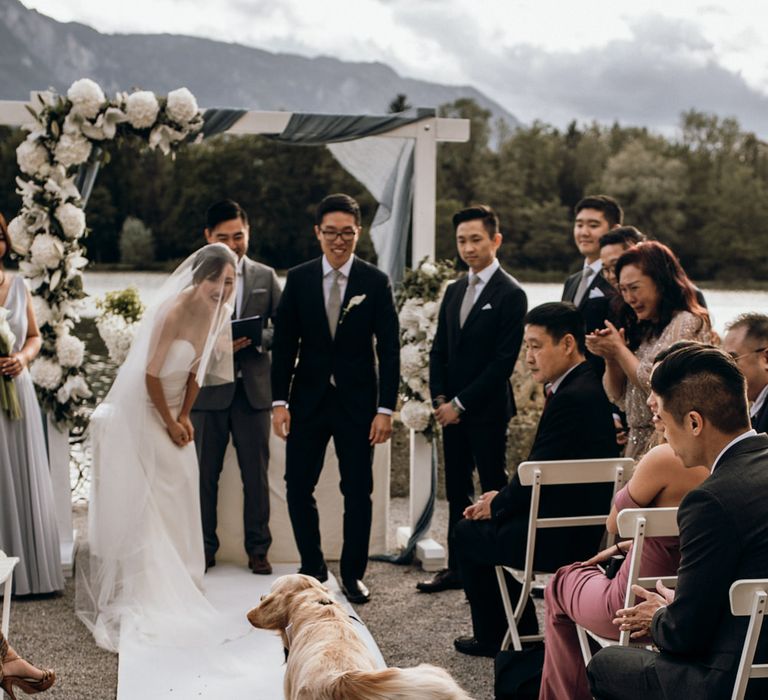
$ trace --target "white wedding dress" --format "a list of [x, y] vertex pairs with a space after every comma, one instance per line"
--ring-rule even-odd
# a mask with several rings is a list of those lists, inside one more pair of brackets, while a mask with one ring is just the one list
[[[219, 643], [242, 634], [241, 629], [229, 631], [203, 593], [204, 556], [199, 493], [199, 469], [193, 440], [179, 448], [172, 440], [146, 388], [147, 375], [159, 379], [165, 401], [173, 417], [179, 414], [191, 373], [200, 386], [210, 380], [211, 370], [221, 371], [219, 347], [229, 347], [229, 364], [231, 368], [231, 334], [227, 336], [231, 311], [223, 297], [212, 316], [197, 328], [185, 327], [158, 351], [168, 313], [191, 293], [184, 277], [174, 285], [182, 290], [171, 293], [158, 308], [148, 312], [110, 392], [91, 417], [90, 431], [93, 453], [89, 523], [90, 556], [77, 563], [76, 613], [92, 632], [98, 645], [119, 652], [121, 640], [128, 638], [152, 644], [184, 646]], [[159, 370], [152, 364], [160, 351]], [[196, 339], [196, 343], [178, 336], [184, 334]]]

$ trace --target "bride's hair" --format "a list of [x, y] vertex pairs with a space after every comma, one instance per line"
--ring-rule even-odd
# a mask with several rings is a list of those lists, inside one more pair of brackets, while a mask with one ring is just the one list
[[210, 279], [217, 279], [227, 265], [233, 265], [233, 253], [220, 244], [214, 244], [203, 247], [195, 256], [192, 266], [192, 280], [194, 285], [200, 284], [203, 280]]

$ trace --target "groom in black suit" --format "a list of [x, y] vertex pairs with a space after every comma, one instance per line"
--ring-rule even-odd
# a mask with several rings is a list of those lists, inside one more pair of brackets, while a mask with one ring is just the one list
[[[631, 631], [633, 637], [651, 636], [660, 653], [641, 648], [611, 647], [598, 652], [587, 667], [592, 694], [601, 700], [623, 699], [664, 700], [671, 698], [730, 698], [749, 619], [730, 615], [729, 588], [736, 579], [768, 579], [768, 436], [750, 430], [745, 379], [734, 359], [716, 348], [695, 346], [673, 351], [652, 374], [652, 391], [658, 396], [658, 415], [664, 426], [667, 441], [686, 466], [711, 464], [712, 475], [683, 499], [678, 512], [681, 557], [676, 590], [657, 584], [658, 593], [640, 590], [642, 601], [632, 608], [617, 611], [614, 624]], [[746, 698], [768, 698], [768, 680], [749, 681]], [[764, 663], [768, 656], [768, 630], [764, 625], [754, 660]]]
[[519, 354], [523, 333], [523, 321], [527, 308], [527, 297], [517, 281], [502, 269], [496, 255], [502, 240], [498, 218], [490, 206], [480, 205], [460, 210], [453, 217], [458, 253], [470, 269], [468, 275], [447, 288], [440, 308], [437, 330], [430, 354], [430, 390], [437, 420], [442, 425], [446, 491], [449, 508], [448, 541], [448, 568], [437, 572], [432, 579], [417, 584], [418, 590], [428, 593], [461, 587], [452, 539], [455, 526], [474, 499], [473, 472], [476, 466], [483, 491], [498, 490], [506, 484], [506, 447], [507, 427], [516, 410], [510, 379]]
[[315, 233], [324, 255], [290, 270], [278, 310], [273, 343], [272, 381], [273, 395], [273, 431], [286, 441], [286, 480], [288, 508], [301, 561], [300, 573], [312, 575], [322, 581], [327, 580], [327, 567], [321, 547], [317, 507], [313, 493], [321, 472], [327, 443], [332, 436], [338, 458], [344, 504], [343, 546], [340, 565], [343, 592], [352, 603], [368, 602], [370, 595], [362, 580], [366, 568], [371, 525], [372, 460], [373, 446], [389, 440], [399, 381], [399, 326], [388, 275], [353, 255], [360, 233], [360, 209], [355, 199], [343, 194], [328, 195], [317, 207]]
[[[525, 319], [526, 362], [535, 380], [547, 386], [548, 395], [528, 459], [534, 461], [609, 458], [618, 455], [611, 408], [599, 378], [584, 355], [584, 326], [582, 317], [571, 303], [545, 303], [529, 311]], [[522, 569], [525, 556], [531, 494], [531, 488], [522, 485], [517, 475], [503, 489], [484, 493], [475, 504], [467, 508], [455, 529], [454, 541], [461, 577], [470, 606], [474, 635], [456, 638], [454, 645], [460, 653], [494, 657], [499, 650], [507, 625], [494, 567], [500, 563]], [[598, 548], [603, 528], [549, 528], [538, 535], [535, 570], [554, 571], [564, 564], [589, 558]], [[613, 487], [606, 484], [544, 486], [541, 497], [540, 517], [576, 516], [608, 511]], [[519, 626], [521, 634], [535, 634], [538, 629], [534, 607], [529, 598]], [[520, 583], [508, 577], [508, 587], [514, 600], [519, 594]]]

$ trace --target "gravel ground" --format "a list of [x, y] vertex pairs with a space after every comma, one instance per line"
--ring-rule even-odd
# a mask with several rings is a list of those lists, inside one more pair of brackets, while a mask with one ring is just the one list
[[[416, 567], [370, 562], [365, 580], [372, 592], [371, 603], [357, 608], [358, 613], [372, 632], [387, 662], [394, 666], [410, 666], [425, 662], [436, 664], [449, 670], [460, 684], [477, 700], [487, 700], [493, 697], [493, 663], [491, 659], [468, 657], [453, 651], [452, 640], [457, 636], [471, 631], [468, 605], [461, 590], [428, 595], [417, 593], [415, 583], [429, 576]], [[117, 677], [117, 656], [99, 649], [85, 628], [74, 615], [74, 581], [68, 579], [65, 591], [59, 596], [16, 598], [12, 604], [10, 638], [19, 651], [34, 664], [55, 668], [58, 678], [56, 685], [42, 697], [63, 700], [112, 700], [116, 697]], [[391, 500], [390, 542], [395, 542], [395, 528], [408, 522], [408, 502], [404, 497]], [[438, 500], [432, 535], [439, 541], [444, 541], [447, 521], [447, 503]], [[84, 511], [83, 507], [76, 509], [76, 521], [83, 525]], [[331, 568], [338, 577], [338, 567], [332, 562]]]

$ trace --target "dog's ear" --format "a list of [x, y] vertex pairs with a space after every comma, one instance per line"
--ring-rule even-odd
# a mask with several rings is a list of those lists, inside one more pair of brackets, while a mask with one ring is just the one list
[[289, 621], [289, 608], [287, 604], [287, 598], [284, 594], [278, 593], [270, 593], [262, 598], [258, 606], [254, 608], [247, 613], [247, 618], [254, 627], [262, 629], [270, 629], [281, 630], [285, 628]]

